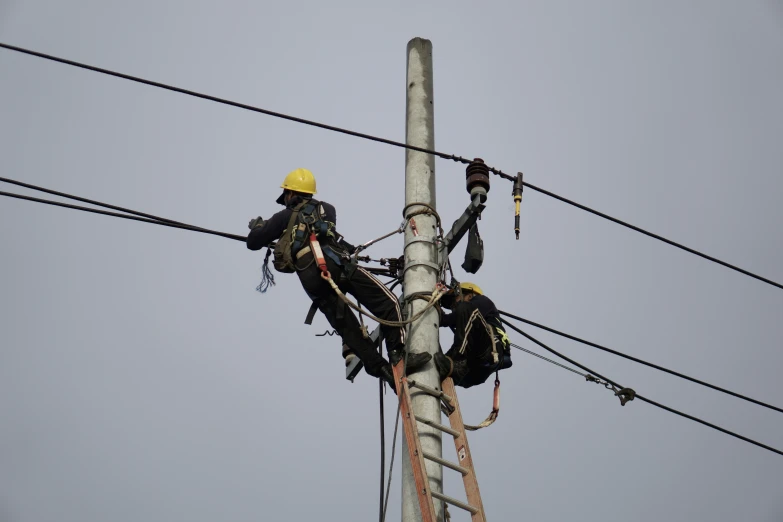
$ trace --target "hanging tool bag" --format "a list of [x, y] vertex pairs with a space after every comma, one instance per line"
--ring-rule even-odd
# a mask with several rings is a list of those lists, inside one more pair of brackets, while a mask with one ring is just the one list
[[479, 234], [477, 224], [474, 224], [469, 231], [468, 240], [463, 264], [461, 265], [464, 270], [469, 273], [476, 273], [482, 265], [484, 256], [483, 241]]

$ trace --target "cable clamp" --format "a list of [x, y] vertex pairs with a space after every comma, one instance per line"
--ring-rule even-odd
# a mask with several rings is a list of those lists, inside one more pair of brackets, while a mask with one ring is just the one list
[[615, 394], [620, 400], [621, 406], [625, 406], [626, 402], [632, 401], [635, 398], [636, 394], [634, 390], [630, 388], [624, 388], [619, 390], [615, 390]]
[[404, 248], [406, 249], [412, 244], [421, 242], [428, 243], [434, 245], [438, 245], [440, 238], [436, 236], [428, 236], [418, 235], [408, 240]]
[[615, 396], [619, 398], [622, 406], [635, 399], [636, 394], [634, 390], [630, 388], [618, 388], [611, 383], [595, 377], [595, 376], [589, 374], [585, 374], [585, 379], [589, 382], [593, 382], [602, 385], [607, 389], [613, 391]]

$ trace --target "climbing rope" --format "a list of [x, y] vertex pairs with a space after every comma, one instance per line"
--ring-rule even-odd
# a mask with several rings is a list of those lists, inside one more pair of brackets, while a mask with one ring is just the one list
[[328, 272], [322, 272], [321, 277], [326, 280], [341, 300], [360, 315], [364, 315], [384, 326], [395, 327], [399, 328], [415, 322], [421, 317], [440, 300], [443, 295], [447, 292], [447, 288], [443, 285], [439, 283], [425, 307], [412, 317], [402, 321], [390, 321], [379, 318], [372, 314], [363, 310], [351, 300], [341, 291]]

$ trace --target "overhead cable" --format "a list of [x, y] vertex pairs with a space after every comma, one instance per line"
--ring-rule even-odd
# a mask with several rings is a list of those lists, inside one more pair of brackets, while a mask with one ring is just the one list
[[79, 206], [12, 193], [0, 191], [0, 196], [4, 196], [29, 201], [67, 208], [93, 213], [154, 224], [209, 234], [223, 237], [239, 241], [246, 242], [246, 237], [202, 228], [170, 221], [161, 221], [130, 215], [111, 212]]
[[776, 287], [783, 289], [783, 285], [774, 281], [751, 272], [681, 244], [673, 241], [651, 232], [578, 203], [574, 201], [558, 195], [525, 182], [525, 186], [563, 202], [608, 220], [655, 239], [728, 268]]
[[120, 211], [126, 213], [143, 217], [158, 221], [185, 225], [192, 228], [200, 228], [165, 218], [105, 203], [62, 192], [57, 191], [50, 189], [5, 177], [0, 177], [0, 182], [3, 182], [50, 194], [74, 200], [83, 202], [102, 207]]
[[[96, 72], [183, 94], [271, 116], [353, 136], [429, 154], [435, 155], [439, 157], [467, 164], [470, 160], [452, 155], [441, 153], [391, 140], [362, 133], [305, 119], [218, 97], [162, 83], [109, 70], [11, 45], [0, 42], [0, 47], [10, 50]], [[511, 180], [515, 179], [505, 174], [499, 173], [498, 174]]]
[[[675, 414], [689, 419], [731, 436], [778, 454], [783, 456], [783, 451], [771, 447], [698, 418], [669, 407], [635, 393], [634, 396], [637, 399]], [[515, 331], [519, 333], [538, 345], [564, 360], [595, 376], [600, 378], [620, 389], [624, 387], [566, 356], [560, 353], [526, 333], [508, 321], [501, 318], [501, 321]]]
[[[385, 467], [385, 428], [384, 397], [384, 383], [383, 379], [378, 379], [379, 387], [379, 404], [380, 426], [380, 443], [381, 449], [380, 454], [381, 458], [380, 473], [380, 485], [379, 508], [379, 522], [384, 522], [384, 489], [385, 483], [384, 479]], [[378, 340], [378, 351], [380, 356], [382, 357], [382, 336], [379, 335]]]
[[681, 373], [637, 358], [585, 340], [565, 333], [535, 322], [523, 318], [503, 311], [499, 311], [500, 314], [531, 325], [561, 336], [624, 358], [670, 374], [701, 385], [727, 394], [761, 406], [783, 413], [783, 409], [731, 391], [721, 387], [693, 378]]
[[[210, 95], [101, 68], [0, 42], [0, 47], [9, 50], [108, 75], [231, 106], [291, 121], [415, 151], [424, 153], [465, 164], [470, 164], [471, 160], [458, 156], [416, 146], [313, 121]], [[541, 188], [523, 180], [522, 185], [531, 189], [588, 212], [673, 246], [776, 287], [783, 289], [783, 285], [754, 273], [648, 231]], [[493, 167], [488, 167], [489, 171], [505, 179], [514, 182], [517, 178]]]

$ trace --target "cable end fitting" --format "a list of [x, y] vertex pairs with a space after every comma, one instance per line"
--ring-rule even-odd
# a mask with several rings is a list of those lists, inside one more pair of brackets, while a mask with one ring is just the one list
[[523, 186], [523, 173], [519, 172], [515, 178], [514, 185], [512, 193], [515, 204], [515, 228], [516, 240], [519, 240], [520, 228], [520, 206], [522, 198]]

